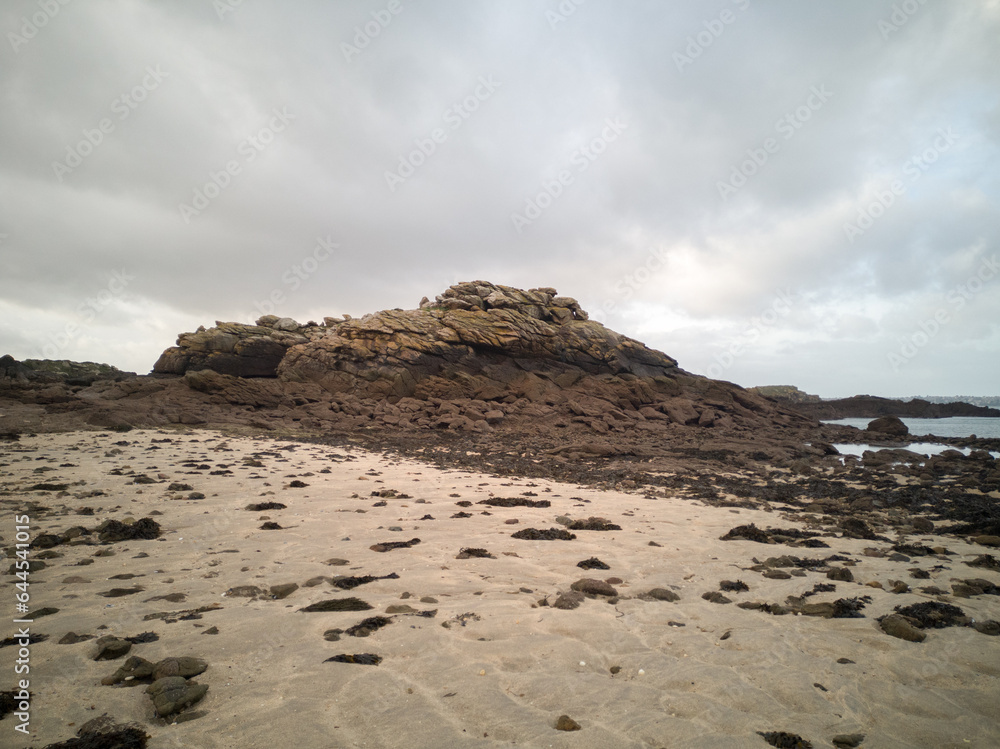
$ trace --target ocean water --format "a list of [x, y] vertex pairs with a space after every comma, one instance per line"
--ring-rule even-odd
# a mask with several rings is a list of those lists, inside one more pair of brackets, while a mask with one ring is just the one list
[[[911, 435], [933, 435], [945, 437], [969, 437], [973, 435], [982, 438], [1000, 438], [1000, 418], [970, 417], [953, 417], [938, 419], [915, 418], [904, 417], [900, 418], [908, 428]], [[824, 421], [824, 423], [846, 425], [864, 429], [872, 419], [868, 418], [848, 418], [838, 420]]]
[[[973, 450], [968, 448], [955, 447], [945, 444], [921, 442], [903, 446], [903, 449], [928, 456], [939, 454], [946, 450], [956, 450], [968, 456]], [[833, 446], [843, 455], [850, 455], [861, 457], [866, 450], [877, 451], [887, 448], [865, 444], [845, 444], [837, 443]], [[1000, 458], [1000, 452], [990, 451], [991, 455], [996, 458]]]

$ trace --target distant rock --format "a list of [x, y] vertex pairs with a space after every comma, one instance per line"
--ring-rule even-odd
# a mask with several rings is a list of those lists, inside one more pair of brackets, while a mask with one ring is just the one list
[[866, 426], [866, 431], [876, 433], [893, 436], [905, 436], [909, 434], [909, 429], [897, 416], [884, 416], [873, 420]]

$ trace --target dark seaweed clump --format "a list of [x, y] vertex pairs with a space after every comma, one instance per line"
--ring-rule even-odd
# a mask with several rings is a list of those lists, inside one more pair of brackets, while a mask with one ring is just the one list
[[402, 542], [384, 542], [375, 544], [369, 547], [372, 550], [378, 552], [387, 552], [394, 549], [411, 547], [420, 543], [420, 538], [415, 538], [408, 541]]
[[956, 606], [935, 601], [927, 601], [903, 607], [895, 606], [895, 611], [908, 618], [918, 627], [922, 629], [935, 628], [945, 628], [951, 626], [963, 626], [967, 624], [968, 619], [963, 610]]
[[482, 548], [470, 547], [462, 548], [457, 556], [458, 559], [473, 558], [486, 558], [495, 559], [496, 557], [487, 550]]
[[162, 532], [160, 526], [153, 518], [145, 517], [131, 524], [127, 524], [114, 519], [109, 519], [95, 529], [99, 536], [100, 541], [104, 543], [112, 543], [121, 541], [138, 539], [149, 540], [158, 538]]
[[333, 656], [323, 662], [332, 662], [349, 663], [367, 665], [373, 665], [377, 666], [383, 660], [380, 656], [372, 654], [365, 653], [361, 654], [341, 654]]
[[497, 507], [518, 507], [541, 508], [547, 508], [551, 506], [550, 500], [539, 500], [535, 501], [522, 498], [493, 497], [488, 499], [479, 501], [477, 504], [482, 504]]
[[369, 575], [361, 576], [350, 576], [338, 578], [331, 581], [332, 585], [341, 589], [348, 590], [373, 581], [383, 579], [398, 579], [398, 573], [390, 573], [389, 575], [383, 576], [373, 576]]
[[258, 511], [275, 510], [286, 509], [287, 505], [277, 502], [265, 502], [261, 503], [254, 503], [247, 505], [245, 509], [251, 511]]
[[532, 528], [527, 528], [512, 534], [512, 538], [527, 540], [574, 540], [577, 536], [563, 529], [551, 528], [547, 530], [540, 530]]
[[621, 526], [611, 523], [603, 518], [591, 517], [586, 520], [578, 520], [571, 523], [568, 528], [572, 530], [614, 531], [621, 530]]
[[364, 601], [355, 597], [340, 599], [332, 599], [321, 601], [300, 609], [300, 611], [309, 612], [357, 611], [369, 610], [373, 608], [371, 605]]
[[610, 566], [595, 557], [591, 557], [578, 563], [577, 566], [583, 569], [592, 569], [609, 570]]
[[807, 740], [797, 735], [784, 732], [757, 732], [766, 742], [777, 749], [812, 749], [813, 745]]
[[752, 523], [747, 525], [741, 525], [733, 528], [724, 535], [720, 537], [720, 540], [748, 540], [766, 544], [770, 542], [770, 536], [763, 530], [758, 528]]
[[381, 628], [391, 623], [392, 619], [388, 617], [376, 616], [365, 619], [346, 630], [346, 635], [357, 637], [366, 637]]
[[858, 598], [839, 599], [833, 602], [834, 610], [831, 618], [864, 618], [860, 612], [864, 609], [866, 605], [872, 601], [871, 596], [863, 596]]

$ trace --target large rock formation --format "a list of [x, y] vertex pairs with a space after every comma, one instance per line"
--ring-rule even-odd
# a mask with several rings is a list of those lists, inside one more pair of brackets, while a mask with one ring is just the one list
[[301, 325], [287, 318], [262, 317], [255, 326], [224, 322], [183, 335], [157, 360], [153, 375], [36, 390], [15, 381], [17, 370], [0, 380], [0, 400], [12, 405], [0, 419], [0, 426], [33, 429], [160, 427], [172, 424], [221, 426], [325, 438], [338, 434], [379, 444], [430, 444], [430, 430], [467, 437], [482, 451], [504, 451], [519, 458], [548, 449], [559, 461], [574, 455], [669, 454], [700, 461], [736, 453], [754, 461], [764, 455], [788, 457], [823, 452], [805, 444], [817, 422], [738, 386], [685, 373], [672, 358], [590, 320], [578, 303], [550, 288], [524, 290], [478, 281], [453, 285], [432, 302], [424, 299], [418, 309], [380, 311], [355, 320], [347, 316]]
[[331, 392], [347, 392], [374, 397], [402, 396], [454, 398], [462, 397], [492, 400], [515, 393], [539, 400], [543, 391], [571, 386], [585, 375], [627, 375], [644, 378], [664, 377], [678, 373], [675, 360], [589, 320], [574, 299], [558, 296], [552, 288], [524, 290], [482, 282], [453, 285], [433, 303], [425, 302], [419, 310], [388, 310], [335, 324], [326, 335], [289, 349], [277, 372], [285, 380], [315, 382]]

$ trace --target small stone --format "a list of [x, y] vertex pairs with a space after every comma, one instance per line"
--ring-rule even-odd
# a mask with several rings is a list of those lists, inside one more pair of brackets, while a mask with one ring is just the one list
[[273, 599], [281, 600], [287, 597], [300, 587], [295, 583], [287, 583], [270, 586], [269, 591]]
[[67, 633], [58, 642], [58, 644], [74, 644], [92, 639], [94, 638], [94, 635], [84, 634], [86, 635], [78, 635], [72, 631]]
[[264, 591], [259, 587], [251, 585], [243, 585], [241, 586], [235, 586], [227, 590], [224, 595], [227, 597], [240, 597], [253, 598], [264, 595]]
[[718, 604], [727, 604], [733, 601], [718, 591], [712, 591], [702, 594], [702, 599]]
[[833, 737], [831, 741], [837, 749], [852, 749], [859, 746], [864, 740], [866, 734], [842, 734]]
[[557, 720], [555, 726], [556, 730], [567, 731], [574, 731], [581, 730], [581, 725], [564, 713]]
[[654, 588], [641, 596], [642, 598], [669, 602], [675, 602], [680, 600], [680, 596], [669, 589], [663, 588]]

